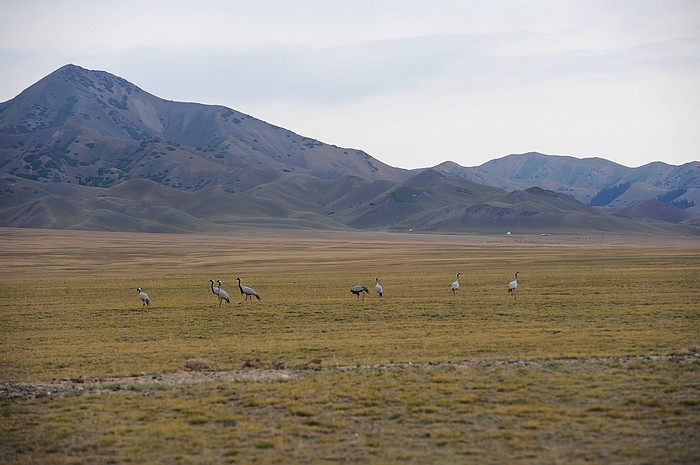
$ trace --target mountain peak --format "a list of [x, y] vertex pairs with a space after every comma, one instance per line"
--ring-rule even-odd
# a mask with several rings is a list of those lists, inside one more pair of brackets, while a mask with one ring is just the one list
[[[30, 87], [17, 97], [0, 106], [0, 137], [7, 136], [3, 143], [15, 155], [13, 165], [7, 167], [16, 174], [23, 174], [31, 179], [81, 183], [88, 178], [106, 188], [131, 177], [146, 177], [178, 188], [197, 189], [202, 179], [194, 179], [196, 171], [216, 172], [215, 165], [221, 166], [216, 178], [228, 170], [258, 164], [275, 170], [310, 174], [331, 180], [346, 174], [354, 174], [365, 179], [403, 180], [409, 176], [409, 172], [387, 165], [359, 150], [336, 147], [302, 136], [223, 106], [167, 101], [148, 93], [126, 80], [104, 71], [90, 70], [68, 63]], [[33, 162], [24, 161], [29, 146], [34, 147]], [[71, 134], [71, 139], [55, 137], [56, 134]], [[77, 126], [83, 131], [72, 130]]]

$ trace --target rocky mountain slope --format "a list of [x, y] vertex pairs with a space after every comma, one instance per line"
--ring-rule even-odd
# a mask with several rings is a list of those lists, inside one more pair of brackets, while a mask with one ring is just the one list
[[167, 101], [154, 96], [123, 79], [105, 72], [88, 70], [67, 64], [23, 92], [13, 100], [0, 104], [0, 152], [4, 171], [16, 176], [48, 182], [69, 182], [100, 187], [109, 187], [134, 178], [146, 178], [178, 189], [197, 190], [210, 183], [231, 186], [257, 184], [286, 171], [307, 174], [326, 179], [334, 179], [350, 173], [366, 179], [402, 180], [410, 176], [410, 172], [386, 165], [360, 150], [336, 147], [292, 132], [222, 106]]
[[[165, 101], [110, 73], [66, 65], [27, 89], [14, 99], [0, 104], [0, 226], [154, 232], [228, 232], [234, 227], [356, 229], [450, 233], [487, 232], [578, 232], [585, 231], [696, 234], [699, 227], [692, 216], [658, 215], [648, 219], [624, 210], [617, 217], [576, 200], [569, 190], [538, 185], [531, 180], [547, 178], [541, 173], [553, 170], [549, 156], [507, 157], [482, 169], [476, 182], [455, 171], [458, 167], [445, 164], [433, 169], [407, 171], [387, 165], [360, 150], [336, 147], [283, 129], [226, 107]], [[679, 175], [691, 189], [695, 189], [691, 176]]]

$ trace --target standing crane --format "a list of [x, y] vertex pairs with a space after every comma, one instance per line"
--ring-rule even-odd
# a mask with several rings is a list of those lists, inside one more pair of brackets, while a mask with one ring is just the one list
[[150, 304], [149, 296], [146, 293], [142, 291], [142, 288], [137, 288], [137, 290], [139, 298], [142, 302], [142, 309], [146, 306]]
[[216, 282], [212, 279], [210, 279], [211, 286], [211, 290], [213, 294], [217, 296], [218, 299], [219, 293], [218, 294], [219, 288], [215, 288], [214, 286], [214, 282]]
[[519, 271], [515, 271], [515, 279], [509, 283], [508, 288], [508, 292], [513, 295], [515, 301], [516, 299], [516, 290], [518, 285], [517, 280], [518, 275]]
[[453, 294], [456, 294], [457, 290], [458, 290], [460, 285], [458, 280], [460, 275], [461, 275], [461, 272], [457, 272], [456, 275], [456, 280], [452, 283], [451, 288]]
[[380, 299], [383, 295], [383, 287], [379, 284], [378, 280], [378, 276], [376, 277], [375, 278], [375, 290], [379, 295]]
[[219, 298], [220, 306], [221, 306], [223, 300], [227, 301], [227, 303], [231, 303], [230, 302], [229, 294], [226, 291], [221, 288], [222, 283], [221, 280], [217, 280], [218, 287], [216, 293], [217, 294]]
[[369, 294], [369, 292], [367, 288], [363, 286], [359, 285], [356, 285], [351, 288], [350, 292], [353, 294], [357, 295], [359, 300], [360, 293], [362, 295], [364, 301], [364, 295], [363, 293]]
[[261, 299], [257, 292], [251, 288], [246, 286], [242, 286], [241, 283], [241, 278], [239, 277], [235, 279], [237, 279], [241, 295], [245, 295], [245, 299], [243, 301], [239, 302], [239, 304], [243, 302], [249, 298], [250, 297], [251, 302], [252, 300], [252, 296], [256, 297], [259, 302]]

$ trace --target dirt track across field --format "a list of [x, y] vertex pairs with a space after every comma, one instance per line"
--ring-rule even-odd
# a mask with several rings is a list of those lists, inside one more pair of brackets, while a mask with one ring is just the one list
[[700, 363], [700, 353], [676, 355], [572, 358], [554, 359], [522, 359], [518, 358], [499, 360], [438, 361], [434, 362], [385, 364], [322, 368], [320, 360], [313, 360], [303, 367], [289, 368], [282, 363], [269, 364], [258, 360], [248, 360], [242, 369], [225, 371], [201, 371], [182, 369], [173, 372], [160, 374], [151, 374], [143, 373], [139, 376], [121, 377], [96, 377], [29, 382], [6, 382], [0, 385], [0, 398], [34, 398], [46, 396], [93, 394], [102, 394], [129, 391], [142, 391], [154, 388], [161, 388], [207, 382], [218, 383], [227, 383], [239, 381], [265, 382], [274, 381], [283, 381], [309, 375], [317, 371], [393, 370], [397, 371], [449, 366], [453, 367], [515, 365], [526, 367], [552, 362], [571, 364], [602, 363], [615, 363], [624, 364], [636, 361], [667, 361], [684, 364]]

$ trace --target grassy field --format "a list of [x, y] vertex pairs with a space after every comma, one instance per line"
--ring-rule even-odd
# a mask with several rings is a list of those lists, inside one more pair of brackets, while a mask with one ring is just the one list
[[[0, 229], [0, 384], [0, 463], [397, 463], [699, 463], [700, 457], [700, 318], [700, 242], [694, 238], [585, 236], [539, 237], [484, 237], [336, 232], [244, 232], [236, 236], [207, 236], [70, 232]], [[263, 300], [240, 303], [236, 277], [257, 290]], [[232, 300], [220, 306], [209, 287], [209, 279], [221, 279]], [[52, 386], [59, 381], [72, 387], [64, 391], [21, 391], [20, 387]], [[364, 284], [372, 293], [363, 300], [350, 294], [350, 286]], [[517, 301], [505, 291], [515, 271], [519, 271]], [[149, 294], [152, 304], [143, 310], [136, 293], [139, 286]], [[457, 296], [449, 290], [457, 271], [462, 272]], [[376, 275], [386, 291], [381, 300], [373, 290]], [[237, 376], [242, 371], [262, 374], [257, 377]]]

